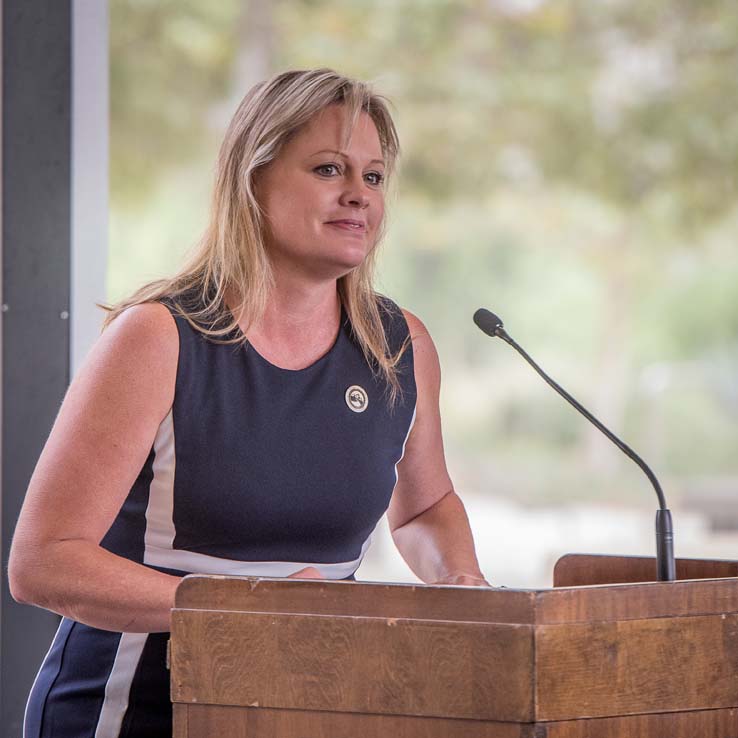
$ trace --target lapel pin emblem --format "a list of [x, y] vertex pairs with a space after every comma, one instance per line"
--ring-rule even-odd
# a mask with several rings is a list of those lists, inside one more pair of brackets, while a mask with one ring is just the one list
[[345, 397], [346, 404], [353, 412], [360, 413], [366, 409], [368, 405], [368, 396], [365, 390], [361, 387], [357, 385], [352, 385], [346, 390]]

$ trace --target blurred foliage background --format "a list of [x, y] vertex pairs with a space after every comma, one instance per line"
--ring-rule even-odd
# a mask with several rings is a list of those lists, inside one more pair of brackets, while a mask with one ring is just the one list
[[656, 508], [642, 473], [551, 391], [505, 344], [485, 338], [470, 321], [476, 307], [486, 306], [501, 315], [509, 332], [567, 389], [644, 456], [660, 478], [673, 508], [717, 484], [738, 502], [738, 207], [736, 197], [738, 162], [738, 4], [711, 0], [432, 0], [111, 0], [111, 241], [108, 297], [117, 300], [145, 281], [172, 271], [204, 228], [216, 152], [230, 116], [251, 85], [278, 70], [326, 66], [370, 82], [392, 101], [403, 149], [384, 252], [380, 288], [424, 320], [437, 344], [443, 371], [442, 408], [449, 468], [461, 494], [495, 495], [533, 505], [589, 499]]

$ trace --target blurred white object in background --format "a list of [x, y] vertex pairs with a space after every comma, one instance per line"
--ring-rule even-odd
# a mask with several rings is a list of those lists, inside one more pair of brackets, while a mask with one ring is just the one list
[[[656, 504], [652, 510], [577, 503], [558, 506], [527, 507], [508, 500], [466, 494], [462, 497], [470, 519], [481, 569], [492, 584], [518, 588], [551, 587], [553, 567], [558, 558], [568, 552], [655, 556], [654, 524]], [[738, 553], [738, 532], [716, 537], [711, 531], [707, 517], [697, 512], [674, 509], [675, 550], [678, 557], [713, 558], [735, 558]], [[357, 579], [368, 581], [390, 581], [413, 582], [419, 581], [408, 568], [394, 547], [385, 516], [375, 531], [372, 546], [357, 573]]]

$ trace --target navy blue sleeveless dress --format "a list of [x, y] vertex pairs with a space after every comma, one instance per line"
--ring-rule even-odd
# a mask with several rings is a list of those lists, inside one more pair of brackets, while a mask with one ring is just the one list
[[[282, 577], [313, 565], [328, 579], [352, 579], [369, 546], [373, 530], [387, 508], [397, 480], [396, 469], [414, 421], [416, 392], [410, 342], [398, 366], [401, 394], [393, 409], [387, 406], [386, 385], [372, 373], [353, 335], [344, 309], [338, 336], [330, 351], [307, 368], [294, 371], [273, 366], [248, 344], [217, 344], [204, 338], [165, 302], [176, 319], [180, 343], [174, 404], [160, 425], [147, 460], [101, 545], [112, 553], [171, 574], [206, 573]], [[165, 656], [168, 633], [123, 633], [100, 630], [64, 617], [31, 690], [24, 723], [24, 738], [160, 738], [171, 733], [171, 708]], [[398, 306], [382, 297], [382, 317], [390, 349], [395, 352], [408, 337], [408, 327]]]

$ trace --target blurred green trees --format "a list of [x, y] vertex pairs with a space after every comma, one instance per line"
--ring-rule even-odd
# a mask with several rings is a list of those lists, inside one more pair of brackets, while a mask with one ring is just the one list
[[112, 221], [110, 295], [114, 300], [146, 279], [171, 270], [204, 227], [213, 162], [229, 116], [250, 84], [275, 70], [324, 66], [370, 81], [393, 102], [403, 150], [380, 286], [426, 321], [437, 343], [444, 370], [444, 410], [447, 444], [459, 467], [514, 480], [521, 463], [549, 471], [510, 485], [515, 494], [577, 494], [608, 470], [612, 486], [641, 486], [623, 461], [500, 344], [491, 343], [474, 329], [469, 316], [482, 303], [501, 313], [511, 333], [572, 392], [636, 446], [677, 485], [685, 474], [738, 473], [738, 268], [736, 186], [738, 167], [738, 5], [718, 1], [543, 0], [392, 0], [224, 0], [216, 4], [185, 0], [111, 0]]

